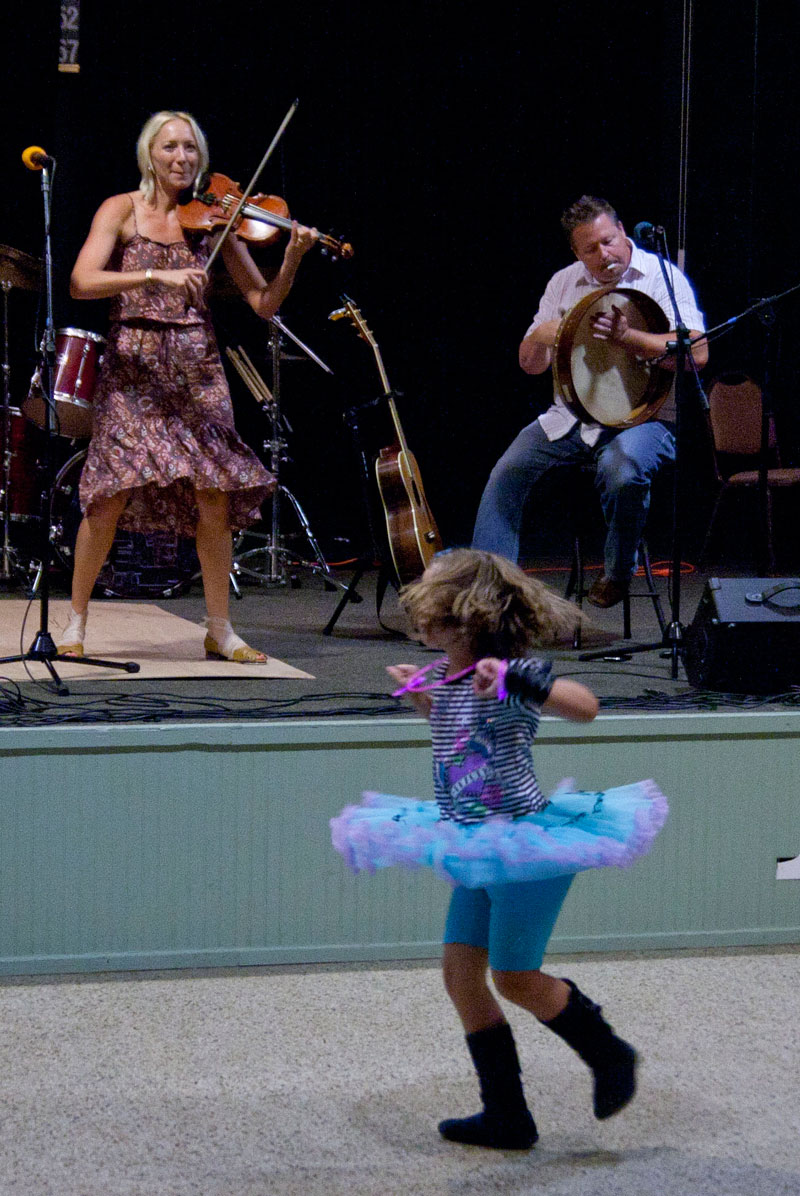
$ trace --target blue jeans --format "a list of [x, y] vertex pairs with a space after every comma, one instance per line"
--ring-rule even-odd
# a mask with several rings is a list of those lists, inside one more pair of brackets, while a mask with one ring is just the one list
[[624, 430], [604, 429], [595, 445], [589, 447], [580, 438], [580, 424], [576, 424], [566, 436], [549, 442], [537, 419], [522, 430], [493, 469], [480, 502], [473, 537], [473, 547], [494, 552], [516, 562], [519, 555], [519, 540], [525, 503], [534, 484], [551, 468], [571, 464], [597, 464], [596, 484], [608, 530], [605, 548], [605, 577], [625, 583], [636, 570], [638, 544], [643, 534], [649, 508], [651, 481], [660, 466], [675, 459], [675, 440], [672, 432], [663, 422], [651, 421]]

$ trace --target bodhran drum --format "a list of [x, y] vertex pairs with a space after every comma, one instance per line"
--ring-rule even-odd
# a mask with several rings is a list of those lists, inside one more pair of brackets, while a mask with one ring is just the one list
[[[170, 597], [185, 592], [198, 572], [199, 566], [193, 541], [168, 531], [157, 531], [145, 533], [118, 530], [111, 550], [97, 580], [97, 588], [106, 597]], [[71, 456], [56, 475], [51, 498], [50, 522], [56, 556], [69, 574], [73, 571], [75, 538], [82, 518], [79, 500], [79, 481], [87, 453], [85, 449]]]
[[[93, 416], [93, 398], [98, 370], [102, 360], [102, 346], [106, 343], [105, 338], [95, 333], [75, 328], [64, 328], [56, 331], [56, 370], [54, 382], [54, 398], [56, 418], [55, 434], [73, 439], [87, 438], [91, 436]], [[41, 384], [41, 374], [38, 368], [31, 379], [28, 396], [21, 407], [27, 417], [42, 428], [46, 427], [46, 403]]]
[[618, 307], [632, 328], [653, 333], [669, 331], [669, 323], [661, 308], [651, 297], [636, 289], [605, 287], [592, 292], [576, 303], [564, 316], [559, 327], [553, 349], [553, 371], [556, 386], [565, 403], [582, 422], [596, 423], [613, 428], [627, 428], [646, 421], [655, 415], [669, 394], [673, 379], [671, 372], [637, 359], [621, 346], [593, 336], [591, 320], [594, 315]]

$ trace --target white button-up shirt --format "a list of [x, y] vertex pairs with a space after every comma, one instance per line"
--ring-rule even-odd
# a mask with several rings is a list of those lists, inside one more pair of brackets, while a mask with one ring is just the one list
[[[554, 320], [559, 320], [584, 296], [606, 284], [598, 283], [581, 260], [557, 272], [550, 280], [540, 301], [539, 309], [525, 336], [542, 324]], [[627, 271], [613, 284], [643, 291], [656, 301], [668, 319], [670, 328], [674, 327], [674, 313], [657, 255], [642, 250], [629, 240], [631, 258]], [[691, 285], [686, 277], [678, 268], [667, 263], [681, 319], [687, 330], [705, 331], [704, 316], [698, 307]], [[542, 429], [551, 441], [566, 435], [578, 420], [554, 388], [554, 403], [538, 418]], [[581, 429], [581, 438], [587, 444], [594, 445], [603, 429], [600, 425], [583, 423]], [[657, 414], [660, 419], [672, 419], [675, 415], [674, 389]]]

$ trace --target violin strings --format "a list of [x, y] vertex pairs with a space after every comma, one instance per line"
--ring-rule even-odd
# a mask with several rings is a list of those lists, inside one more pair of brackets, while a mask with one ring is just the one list
[[[291, 220], [253, 205], [246, 203], [242, 211], [243, 216], [248, 217], [252, 211], [259, 214], [253, 218], [274, 224], [278, 227], [286, 229], [290, 229], [292, 225]], [[228, 193], [223, 200], [223, 207], [229, 207], [234, 204], [238, 203], [238, 198]]]
[[[242, 213], [244, 217], [263, 221], [284, 229], [290, 230], [292, 226], [292, 220], [267, 211], [254, 205], [246, 203], [243, 208]], [[329, 248], [340, 248], [340, 244], [336, 239], [319, 232], [318, 239], [321, 244]], [[231, 205], [238, 203], [238, 197], [227, 193], [222, 202], [223, 208], [227, 211]], [[252, 216], [251, 213], [258, 213]]]

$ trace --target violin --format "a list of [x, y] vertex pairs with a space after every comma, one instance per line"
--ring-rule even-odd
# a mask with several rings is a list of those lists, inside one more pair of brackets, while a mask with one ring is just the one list
[[[177, 208], [178, 219], [184, 229], [209, 232], [226, 225], [243, 194], [238, 184], [222, 174], [214, 173], [201, 178], [190, 200]], [[275, 195], [257, 194], [249, 197], [232, 229], [243, 239], [268, 245], [276, 240], [282, 230], [291, 231], [292, 223], [285, 200]], [[336, 258], [349, 259], [354, 255], [352, 245], [320, 232], [317, 239], [323, 251]]]

